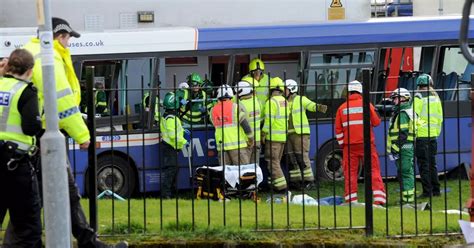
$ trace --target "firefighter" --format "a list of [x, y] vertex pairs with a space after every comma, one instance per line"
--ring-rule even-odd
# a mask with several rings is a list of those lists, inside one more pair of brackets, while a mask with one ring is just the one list
[[391, 95], [394, 105], [394, 113], [390, 120], [389, 133], [387, 140], [387, 152], [390, 159], [391, 160], [395, 161], [397, 167], [402, 189], [402, 203], [412, 203], [414, 200], [414, 173], [413, 164], [414, 150], [415, 130], [417, 121], [417, 117], [411, 105], [411, 94], [406, 88], [398, 88], [393, 91]]
[[162, 161], [162, 172], [161, 195], [164, 198], [169, 198], [173, 197], [172, 191], [175, 187], [176, 179], [178, 171], [178, 154], [187, 142], [184, 136], [184, 130], [177, 112], [179, 110], [180, 104], [179, 100], [173, 92], [169, 92], [164, 96], [163, 105], [165, 110], [163, 114], [162, 119], [160, 122], [160, 127], [162, 138], [162, 142], [160, 142], [160, 149]]
[[219, 152], [220, 165], [240, 165], [249, 164], [249, 159], [248, 148], [251, 148], [254, 144], [254, 138], [252, 130], [243, 108], [232, 101], [233, 95], [233, 91], [229, 85], [221, 85], [217, 92], [218, 103], [212, 108], [211, 115], [211, 121], [215, 128], [215, 136], [217, 149]]
[[255, 58], [250, 61], [249, 66], [249, 74], [243, 77], [241, 81], [246, 81], [255, 87], [255, 93], [258, 100], [260, 104], [261, 108], [263, 108], [269, 96], [269, 88], [270, 79], [266, 73], [265, 75], [265, 64], [261, 59]]
[[204, 123], [206, 117], [207, 111], [206, 105], [207, 97], [206, 93], [202, 89], [203, 81], [200, 75], [196, 73], [192, 73], [187, 76], [187, 82], [190, 87], [189, 92], [189, 96], [188, 103], [185, 108], [183, 119], [186, 122], [190, 124], [200, 124]]
[[441, 101], [437, 93], [433, 88], [433, 81], [430, 75], [426, 74], [422, 74], [417, 78], [416, 82], [418, 89], [420, 92], [415, 95], [414, 102], [414, 109], [423, 124], [417, 127], [416, 134], [416, 155], [423, 191], [420, 197], [440, 196], [440, 185], [437, 172], [436, 160], [437, 148], [437, 139], [440, 134], [443, 121], [443, 110]]
[[[87, 149], [90, 143], [90, 134], [79, 110], [79, 105], [81, 100], [80, 85], [75, 73], [69, 48], [69, 41], [71, 37], [79, 38], [80, 34], [73, 30], [67, 21], [53, 16], [52, 20], [54, 43], [53, 41], [54, 57], [54, 66], [57, 97], [57, 110], [59, 118], [59, 128], [64, 131], [79, 145], [80, 149]], [[114, 246], [109, 246], [98, 239], [97, 235], [88, 223], [80, 203], [80, 194], [73, 175], [70, 169], [69, 161], [67, 161], [67, 167], [71, 215], [72, 235], [77, 239], [79, 248], [86, 247], [126, 247], [129, 245], [125, 242], [121, 242]], [[44, 105], [43, 96], [42, 63], [40, 59], [40, 40], [36, 37], [23, 47], [31, 52], [36, 59], [32, 79], [33, 84], [37, 87], [40, 110]], [[42, 117], [43, 125], [45, 125], [45, 119]]]
[[290, 168], [289, 172], [290, 176], [290, 185], [294, 185], [296, 188], [307, 187], [313, 184], [314, 177], [309, 157], [310, 139], [310, 129], [306, 111], [326, 113], [327, 109], [327, 105], [317, 104], [309, 99], [305, 96], [301, 96], [297, 94], [298, 88], [297, 82], [291, 79], [285, 80], [286, 94], [289, 106], [288, 131], [288, 144], [287, 149], [290, 160]]
[[96, 113], [99, 114], [103, 114], [108, 112], [107, 105], [107, 98], [106, 93], [104, 90], [104, 84], [102, 83], [96, 83], [95, 85], [96, 89], [95, 98], [95, 103]]
[[[348, 100], [339, 107], [336, 113], [335, 126], [336, 138], [343, 151], [343, 168], [345, 183], [345, 192], [344, 196], [347, 203], [358, 203], [358, 193], [357, 183], [359, 172], [360, 161], [362, 161], [364, 156], [363, 108], [362, 89], [362, 84], [356, 80], [349, 82], [347, 89], [348, 95]], [[370, 104], [371, 145], [371, 162], [372, 180], [373, 202], [376, 205], [384, 205], [386, 202], [386, 196], [383, 182], [381, 176], [379, 159], [375, 143], [375, 138], [373, 128], [379, 125], [381, 121], [372, 104]]]
[[41, 236], [42, 229], [41, 222], [41, 214], [40, 195], [36, 173], [37, 148], [35, 144], [35, 135], [41, 131], [41, 124], [38, 103], [37, 91], [30, 81], [34, 64], [34, 58], [29, 52], [23, 49], [16, 49], [10, 55], [4, 71], [0, 72], [0, 121], [0, 209], [9, 211], [10, 218], [9, 231], [5, 235], [3, 247], [42, 247]]
[[250, 163], [259, 163], [259, 159], [261, 144], [260, 146], [261, 124], [261, 109], [259, 101], [255, 98], [254, 89], [251, 84], [246, 81], [240, 81], [237, 85], [236, 89], [239, 103], [246, 113], [249, 119], [249, 124], [253, 131], [255, 138], [255, 147], [250, 147], [248, 153], [249, 151], [249, 159]]
[[261, 133], [262, 139], [262, 143], [265, 144], [265, 159], [267, 163], [268, 169], [271, 174], [271, 182], [274, 189], [278, 192], [285, 192], [287, 189], [287, 183], [280, 164], [283, 154], [287, 138], [288, 122], [288, 118], [289, 110], [287, 106], [287, 102], [283, 95], [284, 89], [285, 88], [284, 83], [281, 78], [277, 77], [271, 79], [269, 87], [270, 91], [270, 97], [266, 102], [264, 110], [264, 125]]

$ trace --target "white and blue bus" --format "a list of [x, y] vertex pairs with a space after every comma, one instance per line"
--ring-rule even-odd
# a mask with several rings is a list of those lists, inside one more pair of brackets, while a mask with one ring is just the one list
[[[109, 107], [113, 116], [100, 118], [97, 123], [113, 121], [97, 131], [98, 186], [100, 192], [106, 189], [112, 189], [120, 195], [129, 196], [135, 192], [160, 191], [160, 153], [158, 147], [160, 136], [157, 128], [143, 123], [142, 106], [143, 94], [157, 87], [159, 81], [164, 92], [171, 90], [176, 82], [184, 81], [187, 74], [195, 72], [208, 76], [216, 87], [224, 82], [235, 82], [248, 72], [248, 62], [255, 57], [260, 57], [266, 64], [266, 72], [274, 76], [293, 78], [301, 83], [302, 93], [317, 102], [328, 104], [330, 111], [325, 114], [308, 113], [311, 127], [311, 142], [310, 155], [315, 173], [320, 179], [333, 180], [342, 180], [342, 153], [336, 141], [333, 127], [335, 112], [344, 99], [344, 85], [352, 80], [361, 78], [361, 69], [370, 69], [372, 73], [372, 102], [379, 105], [389, 92], [399, 86], [414, 90], [414, 82], [418, 73], [428, 73], [432, 76], [443, 103], [445, 120], [439, 140], [437, 162], [440, 173], [448, 172], [462, 164], [471, 164], [471, 102], [469, 98], [470, 76], [474, 71], [474, 65], [467, 62], [463, 57], [458, 46], [460, 17], [402, 18], [379, 19], [357, 23], [341, 22], [299, 25], [214, 28], [166, 28], [149, 30], [115, 31], [96, 33], [85, 33], [71, 44], [74, 63], [79, 77], [83, 79], [86, 65], [95, 65], [94, 81], [105, 83], [108, 93]], [[192, 167], [217, 164], [217, 154], [213, 127], [195, 125], [192, 129], [192, 149], [190, 143], [180, 155], [179, 188], [191, 188], [188, 158], [191, 154]], [[0, 29], [0, 57], [5, 56], [14, 48], [22, 45], [35, 33], [34, 29]], [[79, 150], [77, 145], [71, 143], [69, 152], [77, 182], [83, 192], [87, 189], [88, 160], [86, 151]], [[384, 122], [375, 131], [377, 149], [381, 159], [382, 176], [393, 177], [397, 175], [396, 166], [385, 158], [387, 120], [381, 112]], [[474, 37], [474, 30], [471, 24], [468, 37]]]

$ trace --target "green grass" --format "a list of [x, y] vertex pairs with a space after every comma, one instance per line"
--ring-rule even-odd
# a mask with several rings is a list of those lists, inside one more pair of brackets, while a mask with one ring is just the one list
[[[327, 229], [357, 227], [363, 227], [365, 223], [365, 208], [361, 207], [333, 206], [304, 206], [289, 204], [276, 204], [272, 205], [265, 202], [267, 195], [261, 195], [261, 201], [257, 204], [250, 200], [240, 201], [236, 199], [225, 203], [213, 201], [184, 199], [172, 200], [162, 200], [153, 198], [141, 199], [134, 199], [125, 202], [108, 200], [98, 200], [100, 233], [105, 234], [152, 233], [180, 232], [195, 237], [196, 233], [203, 233], [212, 234], [219, 233], [225, 237], [224, 232], [236, 230], [240, 232], [251, 232], [255, 230], [318, 229]], [[468, 219], [467, 215], [451, 214], [446, 214], [439, 211], [446, 209], [462, 209], [468, 199], [470, 191], [468, 181], [461, 181], [461, 195], [459, 189], [459, 181], [449, 181], [447, 185], [451, 192], [432, 199], [432, 211], [416, 211], [412, 209], [400, 208], [397, 203], [399, 195], [397, 182], [392, 182], [388, 184], [389, 203], [386, 209], [374, 209], [374, 232], [376, 236], [386, 236], [459, 232], [458, 218]], [[343, 183], [334, 184], [329, 183], [320, 186], [320, 197], [333, 195], [334, 190], [336, 195], [343, 195]], [[313, 197], [317, 197], [317, 192], [313, 190], [307, 193]], [[360, 183], [359, 196], [363, 196], [363, 185]], [[88, 200], [83, 200], [83, 206], [88, 207]], [[130, 214], [127, 208], [130, 203]], [[421, 189], [419, 183], [416, 188]], [[445, 208], [445, 196], [447, 203]]]

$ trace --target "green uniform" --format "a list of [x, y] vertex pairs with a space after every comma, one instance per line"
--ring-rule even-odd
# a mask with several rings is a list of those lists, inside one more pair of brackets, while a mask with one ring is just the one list
[[411, 107], [411, 103], [407, 102], [400, 105], [399, 109], [395, 110], [394, 116], [390, 120], [389, 135], [387, 139], [387, 152], [392, 154], [396, 159], [396, 165], [401, 179], [402, 189], [402, 202], [406, 203], [410, 203], [414, 201], [414, 170], [413, 166], [415, 133], [417, 120], [416, 114]]
[[107, 105], [107, 99], [105, 91], [101, 90], [97, 90], [96, 93], [95, 99], [96, 101], [95, 105], [96, 109], [96, 113], [99, 114], [107, 113], [108, 112]]
[[202, 90], [195, 94], [191, 93], [190, 96], [189, 101], [185, 108], [183, 119], [186, 123], [200, 124], [204, 123], [208, 109], [207, 98], [207, 94]]

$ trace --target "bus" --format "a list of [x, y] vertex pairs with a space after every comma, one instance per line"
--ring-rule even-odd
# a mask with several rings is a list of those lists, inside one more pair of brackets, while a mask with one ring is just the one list
[[[328, 113], [308, 113], [311, 129], [310, 155], [314, 172], [317, 177], [324, 180], [343, 180], [342, 151], [335, 139], [334, 128], [335, 111], [344, 100], [344, 85], [355, 79], [361, 79], [362, 69], [371, 69], [371, 101], [380, 107], [390, 92], [398, 87], [404, 87], [412, 91], [418, 74], [427, 73], [432, 76], [443, 103], [445, 120], [439, 140], [437, 160], [439, 172], [446, 173], [460, 166], [471, 164], [471, 139], [463, 137], [471, 133], [470, 74], [474, 73], [474, 65], [467, 62], [460, 52], [457, 41], [459, 35], [460, 17], [438, 17], [433, 18], [382, 18], [361, 22], [337, 22], [314, 24], [209, 28], [173, 27], [167, 28], [85, 33], [70, 44], [74, 63], [79, 79], [85, 79], [85, 68], [91, 65], [95, 67], [94, 81], [103, 82], [107, 90], [111, 116], [97, 118], [97, 183], [99, 192], [109, 189], [127, 198], [137, 192], [159, 191], [161, 179], [160, 168], [159, 130], [143, 112], [142, 101], [146, 93], [163, 95], [185, 79], [187, 74], [194, 72], [205, 75], [217, 86], [226, 82], [232, 84], [248, 73], [248, 62], [255, 57], [260, 57], [266, 64], [266, 73], [275, 76], [295, 79], [301, 83], [301, 93], [315, 101], [329, 105]], [[192, 127], [190, 141], [179, 155], [178, 188], [184, 189], [193, 187], [192, 177], [196, 167], [207, 165], [217, 165], [217, 154], [212, 125], [196, 125]], [[375, 129], [376, 145], [380, 157], [382, 177], [395, 177], [397, 172], [394, 162], [388, 160], [385, 153], [388, 116], [382, 107], [379, 113], [384, 121]], [[69, 139], [69, 155], [77, 183], [83, 193], [88, 191], [88, 166], [87, 151], [83, 151]], [[23, 29], [0, 29], [0, 57], [8, 56], [11, 50], [27, 42], [35, 30]], [[474, 37], [474, 29], [470, 26], [469, 37]]]

